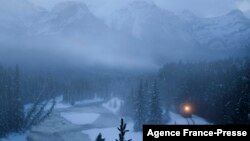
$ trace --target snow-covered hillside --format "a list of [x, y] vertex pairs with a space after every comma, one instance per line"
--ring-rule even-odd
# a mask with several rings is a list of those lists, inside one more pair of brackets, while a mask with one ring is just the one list
[[169, 113], [170, 115], [170, 120], [168, 124], [169, 124], [184, 125], [182, 124], [187, 125], [202, 125], [211, 124], [209, 123], [204, 119], [195, 115], [192, 116], [192, 118], [189, 118], [187, 119], [180, 115], [176, 113], [171, 112]]
[[113, 15], [111, 19], [109, 19], [108, 23], [110, 27], [115, 29], [122, 33], [129, 34], [138, 39], [143, 41], [145, 43], [144, 46], [154, 46], [154, 51], [161, 50], [163, 53], [165, 48], [191, 47], [196, 46], [196, 43], [192, 37], [192, 35], [189, 31], [189, 29], [185, 23], [177, 16], [173, 13], [169, 11], [161, 9], [155, 5], [148, 3], [144, 1], [136, 1], [131, 3], [126, 7], [122, 9], [118, 10]]
[[38, 7], [31, 3], [25, 0], [20, 1], [12, 0], [1, 0], [0, 9], [0, 42], [4, 41], [8, 40], [7, 41], [19, 38], [26, 35], [29, 27], [34, 24], [34, 22], [40, 18], [47, 11], [39, 7]]
[[200, 18], [192, 14], [185, 12], [182, 16], [189, 24], [192, 30], [195, 40], [201, 44], [211, 48], [240, 48], [249, 46], [250, 42], [250, 20], [244, 16], [242, 12], [238, 10], [235, 10], [223, 16], [211, 18]]
[[250, 44], [250, 20], [239, 10], [235, 10], [223, 16], [212, 18], [200, 18], [196, 16], [190, 11], [184, 11], [183, 14], [177, 16], [173, 13], [169, 11], [161, 9], [154, 5], [149, 3], [140, 1], [141, 2], [133, 2], [127, 7], [117, 11], [108, 22], [110, 26], [118, 30], [128, 32], [134, 36], [138, 38], [146, 40], [146, 41], [151, 40], [155, 43], [159, 43], [160, 41], [170, 46], [174, 44], [176, 48], [176, 46], [198, 46], [212, 48], [234, 48], [245, 47]]
[[77, 32], [87, 34], [89, 31], [89, 35], [94, 33], [92, 32], [100, 32], [105, 29], [105, 25], [89, 11], [88, 7], [83, 3], [70, 1], [66, 1], [58, 4], [50, 11], [48, 12], [47, 16], [39, 20], [32, 28], [36, 29], [37, 30], [33, 30], [38, 34], [58, 34], [60, 35], [66, 33], [72, 33]]
[[92, 35], [98, 35], [98, 33], [112, 31], [112, 29], [118, 30], [120, 34], [130, 34], [136, 38], [150, 43], [159, 44], [158, 46], [165, 46], [169, 47], [174, 46], [198, 46], [199, 44], [213, 48], [225, 48], [242, 47], [249, 45], [250, 31], [250, 20], [244, 16], [242, 12], [238, 10], [233, 11], [224, 16], [212, 18], [201, 18], [197, 17], [190, 12], [185, 11], [183, 15], [176, 15], [170, 11], [164, 10], [151, 3], [139, 1], [133, 2], [113, 13], [113, 17], [107, 20], [110, 29], [107, 28], [102, 20], [94, 16], [84, 3], [71, 1], [57, 4], [51, 11], [47, 11], [25, 0], [17, 2], [4, 0], [5, 1], [1, 1], [0, 16], [1, 21], [0, 28], [1, 33], [8, 37], [12, 33], [20, 33], [25, 36], [26, 32], [30, 34], [46, 34], [57, 33], [62, 34], [79, 32], [81, 37], [85, 34]]

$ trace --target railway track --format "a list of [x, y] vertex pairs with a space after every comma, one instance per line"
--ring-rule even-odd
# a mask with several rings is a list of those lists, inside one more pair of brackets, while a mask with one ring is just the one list
[[186, 118], [188, 125], [195, 125], [195, 123], [193, 119], [191, 118]]

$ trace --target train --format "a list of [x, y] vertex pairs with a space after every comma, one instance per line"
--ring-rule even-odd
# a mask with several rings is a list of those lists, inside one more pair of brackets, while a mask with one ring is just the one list
[[193, 112], [194, 112], [194, 108], [192, 104], [190, 103], [184, 102], [186, 103], [182, 103], [180, 106], [180, 112], [183, 117], [188, 118], [192, 118]]

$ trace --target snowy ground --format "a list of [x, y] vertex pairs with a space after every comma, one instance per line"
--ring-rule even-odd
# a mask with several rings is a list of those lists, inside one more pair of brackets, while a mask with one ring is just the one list
[[81, 105], [94, 103], [98, 102], [102, 102], [104, 100], [97, 97], [93, 98], [95, 99], [90, 99], [86, 100], [78, 101], [75, 102], [75, 105]]
[[[55, 109], [51, 117], [39, 126], [33, 128], [28, 136], [28, 141], [63, 141], [90, 141], [90, 137], [86, 134], [82, 133], [83, 130], [87, 130], [99, 128], [105, 128], [114, 127], [119, 124], [119, 117], [115, 114], [102, 106], [103, 102], [99, 99], [91, 99], [93, 100], [82, 101], [71, 107], [63, 109]], [[119, 106], [119, 102], [117, 105]]]
[[192, 119], [194, 123], [192, 123], [191, 119], [187, 119], [178, 114], [171, 112], [169, 114], [170, 118], [170, 122], [167, 124], [171, 124], [184, 125], [182, 124], [187, 125], [193, 125], [193, 124], [198, 125], [202, 125], [211, 124], [209, 123], [204, 119], [195, 115], [192, 116]]
[[100, 115], [101, 114], [93, 113], [81, 113], [67, 112], [63, 112], [65, 113], [61, 113], [61, 116], [65, 118], [67, 120], [74, 124], [80, 125], [91, 124], [95, 121], [97, 120], [97, 119]]
[[[64, 109], [72, 107], [73, 106], [63, 101], [63, 96], [59, 96], [55, 98], [56, 104], [54, 108], [55, 109]], [[99, 102], [101, 102], [104, 100], [97, 97], [96, 97], [92, 99], [82, 100], [80, 101], [76, 101], [74, 106], [88, 104]], [[31, 107], [32, 109], [33, 104], [26, 104], [24, 107], [25, 111], [28, 111]], [[50, 105], [51, 106], [53, 101], [51, 100], [48, 104], [45, 109], [47, 110], [50, 109]]]
[[120, 110], [121, 104], [122, 106], [123, 101], [118, 98], [113, 98], [107, 102], [102, 104], [102, 106], [106, 108], [114, 113], [116, 113]]
[[13, 134], [9, 135], [7, 138], [1, 139], [0, 137], [0, 141], [26, 141], [27, 134], [25, 133], [23, 134]]
[[[90, 141], [95, 141], [96, 138], [99, 133], [103, 134], [102, 135], [105, 140], [109, 140], [111, 141], [117, 139], [118, 139], [118, 135], [119, 133], [117, 129], [118, 125], [119, 127], [119, 122], [116, 122], [118, 123], [114, 126], [103, 128], [96, 128], [85, 130], [82, 131], [82, 133], [89, 135]], [[105, 103], [102, 104], [102, 106], [110, 111], [115, 114], [117, 114], [119, 111], [123, 102], [123, 101], [116, 97], [111, 99]], [[133, 122], [129, 122], [127, 125], [127, 129], [131, 131], [126, 134], [127, 139], [132, 139], [135, 141], [142, 141], [142, 133], [140, 132], [136, 132], [138, 133], [133, 132], [133, 127], [134, 123]], [[118, 117], [116, 118], [120, 120], [120, 117]]]
[[[9, 138], [4, 139], [0, 139], [0, 141], [26, 141], [26, 137], [28, 138], [27, 141], [65, 141], [94, 141], [99, 133], [102, 133], [103, 137], [108, 141], [108, 140], [112, 141], [118, 138], [118, 132], [117, 128], [120, 123], [120, 117], [118, 113], [123, 101], [118, 98], [113, 98], [108, 101], [104, 103], [102, 99], [94, 98], [96, 99], [81, 101], [77, 102], [75, 106], [68, 105], [63, 102], [61, 96], [56, 99], [57, 103], [56, 107], [50, 118], [40, 125], [32, 129], [28, 135], [10, 135]], [[133, 122], [125, 120], [128, 124], [127, 129], [131, 131], [126, 134], [126, 139], [133, 139], [133, 141], [142, 141], [142, 132], [133, 132]], [[187, 120], [180, 115], [172, 112], [170, 112], [170, 122], [165, 124], [191, 124]], [[192, 120], [197, 124], [209, 124], [206, 120], [194, 115]]]
[[70, 108], [71, 106], [71, 105], [63, 102], [63, 96], [60, 96], [55, 99], [56, 101], [55, 109], [61, 109]]
[[[111, 127], [109, 128], [98, 128], [87, 130], [81, 131], [85, 134], [88, 134], [90, 138], [91, 141], [95, 141], [96, 138], [99, 133], [101, 133], [104, 139], [105, 137], [105, 140], [110, 141], [114, 141], [120, 137], [118, 137], [119, 131], [118, 133], [117, 127]], [[133, 130], [133, 125], [135, 125], [131, 122], [132, 123], [128, 123], [127, 128], [130, 132], [126, 133], [126, 140], [131, 139], [134, 141], [142, 141], [142, 133], [140, 132], [134, 133], [136, 132], [132, 132]]]
[[[96, 137], [100, 132], [105, 140], [114, 140], [118, 138], [118, 134], [117, 126], [114, 127], [102, 128], [96, 128], [87, 130], [83, 130], [82, 133], [87, 134], [88, 134], [91, 141], [95, 141]], [[117, 113], [120, 109], [122, 102], [120, 99], [116, 98], [112, 98], [112, 99], [101, 105], [114, 113]], [[171, 112], [169, 114], [170, 118], [170, 122], [166, 124], [180, 124], [178, 125], [185, 124], [183, 125], [192, 124], [191, 121], [187, 121], [187, 119], [182, 117], [181, 115]], [[127, 128], [130, 132], [129, 131], [126, 135], [127, 139], [131, 139], [135, 141], [142, 141], [142, 133], [140, 132], [133, 132], [133, 127], [134, 123], [130, 121], [127, 126]], [[192, 118], [194, 124], [198, 125], [210, 124], [207, 121], [200, 117], [194, 115]]]
[[[63, 102], [63, 96], [59, 96], [55, 98], [56, 104], [54, 108], [55, 109], [63, 109], [72, 107], [72, 105], [68, 104]], [[24, 107], [25, 111], [27, 112], [28, 111], [32, 108], [33, 104], [26, 104]], [[50, 105], [51, 106], [53, 101], [51, 100], [48, 104], [45, 109], [46, 110], [50, 109]]]
[[[63, 96], [60, 96], [56, 98], [56, 104], [55, 109], [63, 109], [72, 107], [73, 106], [69, 104], [64, 102], [63, 100]], [[76, 101], [74, 106], [83, 105], [94, 103], [98, 102], [102, 102], [104, 100], [97, 97], [96, 97], [92, 99], [83, 100], [79, 101]]]

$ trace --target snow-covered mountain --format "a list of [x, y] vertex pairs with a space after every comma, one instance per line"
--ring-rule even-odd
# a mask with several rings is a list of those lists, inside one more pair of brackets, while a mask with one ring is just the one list
[[169, 47], [174, 46], [175, 48], [180, 46], [185, 47], [195, 46], [204, 47], [212, 49], [223, 49], [240, 48], [244, 47], [249, 46], [250, 42], [250, 20], [244, 16], [242, 12], [238, 10], [235, 10], [223, 16], [212, 18], [201, 18], [196, 16], [189, 11], [184, 11], [183, 14], [177, 16], [175, 14], [165, 10], [161, 9], [154, 5], [149, 3], [140, 1], [141, 2], [134, 2], [129, 5], [125, 8], [118, 11], [114, 14], [113, 19], [108, 22], [111, 27], [116, 29], [120, 31], [129, 32], [134, 36], [145, 41], [149, 41], [154, 44], [160, 43], [164, 45]]
[[248, 10], [244, 12], [246, 16], [250, 19], [250, 10]]
[[8, 37], [8, 36], [21, 34], [25, 35], [27, 32], [32, 35], [43, 34], [43, 35], [58, 34], [81, 33], [80, 35], [90, 36], [96, 36], [102, 34], [113, 32], [112, 30], [116, 30], [119, 34], [129, 36], [150, 45], [160, 46], [165, 48], [190, 47], [199, 46], [211, 48], [238, 48], [248, 46], [250, 43], [250, 20], [244, 16], [242, 12], [238, 10], [233, 11], [223, 16], [212, 18], [199, 18], [190, 12], [186, 11], [181, 15], [176, 15], [169, 11], [161, 9], [153, 4], [143, 1], [137, 1], [130, 3], [127, 7], [120, 9], [114, 13], [112, 17], [108, 22], [109, 28], [104, 24], [104, 22], [93, 15], [84, 3], [70, 1], [57, 4], [51, 11], [47, 11], [39, 7], [35, 6], [31, 3], [24, 0], [20, 1], [12, 0], [2, 0], [0, 7], [0, 26], [1, 40]]
[[40, 7], [38, 7], [29, 2], [25, 0], [20, 1], [12, 0], [1, 0], [0, 9], [0, 41], [8, 40], [12, 40], [14, 38], [18, 38], [23, 35], [26, 34], [28, 28], [32, 25], [34, 21], [38, 20], [46, 11]]
[[[1, 0], [0, 5], [0, 44], [15, 46], [15, 45], [38, 49], [37, 54], [39, 54], [43, 48], [45, 53], [52, 49], [56, 50], [62, 46], [69, 48], [77, 47], [71, 53], [76, 54], [76, 49], [79, 56], [84, 56], [85, 61], [90, 58], [94, 60], [102, 61], [109, 64], [125, 64], [130, 65], [132, 61], [135, 67], [141, 64], [162, 64], [170, 58], [184, 59], [188, 56], [193, 56], [199, 52], [203, 52], [199, 54], [202, 58], [204, 54], [209, 55], [215, 53], [205, 53], [209, 50], [219, 49], [222, 51], [233, 50], [250, 46], [250, 20], [244, 16], [241, 11], [233, 11], [223, 16], [211, 18], [201, 18], [188, 11], [183, 12], [181, 15], [177, 15], [167, 10], [162, 9], [151, 3], [143, 1], [134, 1], [114, 12], [112, 16], [107, 20], [96, 17], [83, 2], [68, 1], [59, 3], [51, 10], [46, 10], [33, 4], [26, 0]], [[66, 48], [64, 54], [70, 53]], [[46, 51], [45, 47], [49, 48]]]
[[213, 48], [225, 48], [223, 49], [232, 48], [241, 48], [246, 47], [250, 45], [250, 20], [244, 16], [242, 12], [238, 10], [233, 10], [235, 11], [232, 11], [226, 15], [218, 17], [212, 18], [200, 18], [195, 16], [195, 15], [184, 13], [184, 16], [183, 14], [185, 20], [190, 26], [194, 35], [193, 37], [202, 45], [206, 47]]
[[41, 20], [37, 23], [40, 33], [48, 34], [49, 33], [55, 33], [59, 34], [66, 33], [81, 32], [86, 34], [89, 33], [87, 34], [99, 33], [106, 28], [106, 26], [102, 21], [97, 18], [90, 12], [88, 8], [84, 3], [69, 1], [65, 2], [63, 2], [58, 4], [48, 13], [46, 17], [39, 19]]
[[163, 10], [154, 5], [154, 4], [141, 1], [136, 1], [131, 3], [125, 8], [118, 10], [112, 17], [114, 18], [109, 21], [110, 27], [115, 29], [123, 33], [124, 32], [130, 34], [138, 39], [148, 43], [161, 46], [163, 45], [170, 48], [172, 47], [187, 46], [194, 46], [195, 43], [192, 37], [189, 29], [185, 23], [177, 16], [173, 13], [169, 11]]

